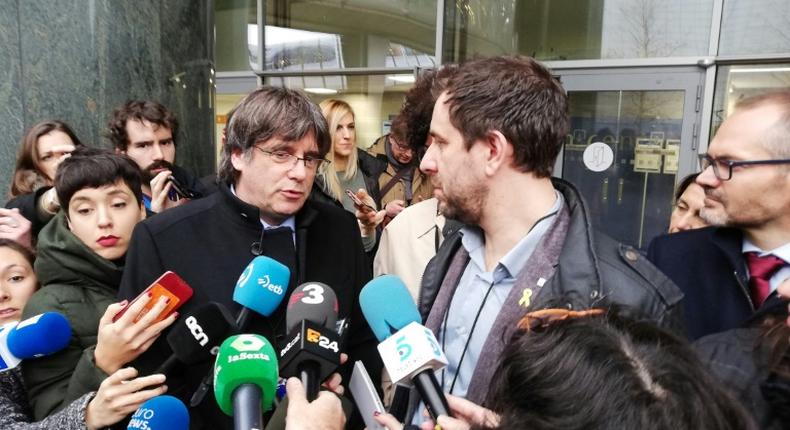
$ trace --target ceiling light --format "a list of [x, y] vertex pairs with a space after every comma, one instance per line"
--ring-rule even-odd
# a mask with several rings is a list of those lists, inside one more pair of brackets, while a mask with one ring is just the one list
[[313, 87], [315, 88], [304, 88], [304, 91], [309, 93], [326, 95], [327, 94], [336, 94], [338, 91], [334, 89], [317, 87]]
[[394, 81], [394, 82], [403, 83], [413, 84], [415, 82], [415, 78], [414, 75], [395, 75], [391, 76], [387, 76], [387, 79]]
[[779, 67], [775, 68], [765, 67], [760, 68], [734, 68], [730, 70], [730, 73], [764, 73], [785, 72], [790, 72], [790, 67]]

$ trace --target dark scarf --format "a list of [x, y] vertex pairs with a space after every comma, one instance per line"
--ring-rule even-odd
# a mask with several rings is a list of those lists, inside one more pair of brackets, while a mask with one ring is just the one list
[[[541, 239], [535, 250], [519, 273], [512, 289], [497, 317], [485, 342], [471, 379], [466, 398], [478, 404], [482, 404], [488, 391], [488, 386], [499, 363], [500, 356], [505, 346], [516, 331], [518, 321], [529, 311], [533, 310], [530, 305], [542, 291], [543, 283], [551, 278], [556, 268], [569, 226], [570, 214], [567, 203], [563, 203], [557, 217]], [[425, 325], [435, 333], [438, 333], [452, 297], [469, 260], [469, 255], [463, 247], [459, 247], [446, 274]], [[526, 290], [531, 290], [531, 300], [522, 301]], [[540, 282], [540, 277], [546, 281]]]

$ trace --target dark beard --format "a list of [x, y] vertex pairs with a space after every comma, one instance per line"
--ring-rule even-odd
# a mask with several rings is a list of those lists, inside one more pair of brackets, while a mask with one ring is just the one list
[[152, 171], [162, 169], [166, 169], [172, 171], [174, 165], [165, 160], [159, 160], [154, 162], [141, 171], [143, 178], [144, 183], [149, 183], [157, 175]]
[[452, 195], [444, 194], [444, 200], [441, 205], [441, 212], [446, 218], [456, 220], [466, 224], [475, 225], [479, 225], [480, 220], [487, 195], [487, 190], [484, 185], [480, 184], [473, 187], [467, 192], [456, 195]]

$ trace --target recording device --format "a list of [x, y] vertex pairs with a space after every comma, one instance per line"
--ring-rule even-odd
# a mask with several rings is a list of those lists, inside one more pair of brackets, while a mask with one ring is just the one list
[[386, 368], [394, 383], [411, 380], [416, 387], [431, 417], [436, 421], [439, 415], [451, 416], [447, 400], [433, 372], [447, 365], [447, 359], [432, 332], [420, 324], [421, 317], [406, 287], [398, 277], [390, 275], [384, 275], [369, 281], [361, 291], [359, 300], [362, 311], [369, 325], [380, 342], [378, 349]]
[[226, 415], [233, 416], [235, 430], [264, 429], [262, 414], [271, 408], [276, 393], [278, 378], [278, 365], [275, 351], [270, 343], [262, 336], [251, 334], [242, 334], [229, 337], [221, 345], [214, 367], [214, 390], [215, 398], [220, 408]]
[[349, 389], [368, 430], [386, 430], [386, 428], [373, 419], [374, 412], [384, 413], [385, 409], [379, 397], [375, 386], [361, 361], [356, 361], [354, 365], [349, 384]]
[[167, 341], [174, 353], [154, 373], [167, 374], [173, 367], [179, 363], [186, 365], [193, 365], [209, 361], [214, 359], [222, 342], [228, 337], [237, 332], [236, 324], [230, 312], [221, 304], [214, 302], [209, 302], [202, 305], [186, 316], [179, 319], [174, 325], [167, 336]]
[[[282, 301], [290, 280], [290, 271], [286, 266], [267, 256], [258, 256], [251, 261], [241, 274], [234, 289], [233, 300], [242, 307], [236, 319], [237, 331], [244, 331], [252, 315], [252, 311], [261, 315], [268, 317], [275, 311]], [[201, 402], [205, 395], [209, 391], [213, 373], [209, 372], [198, 387], [190, 400], [190, 406], [195, 407]]]
[[[166, 179], [171, 183], [171, 193], [169, 193], [168, 198], [174, 201], [179, 198], [196, 199], [202, 197], [202, 194], [191, 190], [182, 184], [172, 175]], [[176, 195], [171, 195], [174, 193]]]
[[286, 312], [286, 326], [288, 334], [279, 354], [280, 374], [284, 379], [293, 376], [299, 377], [305, 388], [308, 401], [314, 401], [318, 396], [321, 382], [334, 372], [340, 364], [339, 336], [336, 330], [338, 304], [334, 291], [325, 284], [317, 282], [309, 282], [299, 286], [291, 293]]
[[345, 192], [354, 203], [362, 208], [367, 208], [367, 209], [375, 212], [377, 210], [372, 206], [370, 205], [365, 203], [357, 197], [357, 195], [352, 191], [346, 188]]
[[275, 311], [281, 302], [287, 290], [290, 279], [290, 271], [287, 266], [267, 256], [257, 256], [249, 263], [240, 276], [236, 284], [233, 295], [233, 301], [242, 306], [242, 310], [237, 317], [237, 324], [240, 330], [245, 330], [251, 316], [251, 311], [268, 317]]
[[126, 430], [157, 430], [161, 429], [174, 430], [188, 430], [190, 420], [186, 406], [178, 399], [172, 396], [166, 395], [161, 395], [150, 399], [141, 405], [132, 416]]
[[71, 329], [68, 321], [62, 314], [55, 312], [46, 312], [19, 322], [11, 322], [0, 327], [0, 371], [12, 369], [18, 366], [22, 360], [54, 354], [65, 348], [71, 340]]
[[190, 299], [193, 293], [192, 289], [182, 278], [172, 271], [166, 271], [145, 290], [116, 314], [111, 321], [115, 322], [121, 318], [124, 313], [136, 302], [147, 295], [151, 293], [151, 298], [145, 306], [134, 319], [135, 323], [145, 316], [156, 304], [163, 295], [171, 300], [153, 323], [159, 322], [165, 319], [172, 313], [183, 305], [183, 303]]

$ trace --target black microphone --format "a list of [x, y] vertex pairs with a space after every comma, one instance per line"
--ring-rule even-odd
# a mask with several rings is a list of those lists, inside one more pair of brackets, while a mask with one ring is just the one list
[[157, 369], [156, 373], [167, 374], [176, 364], [193, 365], [210, 361], [216, 356], [219, 347], [226, 338], [238, 332], [236, 324], [230, 312], [221, 304], [214, 302], [209, 302], [200, 306], [188, 315], [179, 319], [170, 331], [167, 337], [167, 341], [174, 353]]
[[318, 282], [310, 282], [301, 285], [292, 292], [286, 309], [286, 324], [288, 335], [279, 353], [280, 375], [284, 378], [295, 376], [300, 378], [305, 388], [308, 401], [317, 399], [321, 382], [334, 372], [340, 364], [339, 336], [335, 330], [338, 311], [338, 303], [334, 292], [329, 286]]

